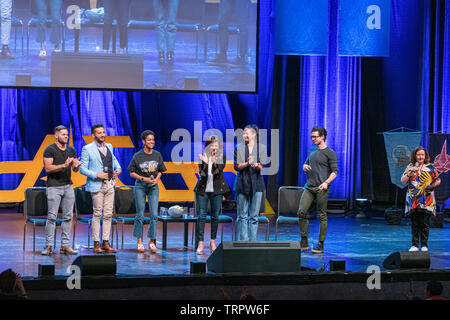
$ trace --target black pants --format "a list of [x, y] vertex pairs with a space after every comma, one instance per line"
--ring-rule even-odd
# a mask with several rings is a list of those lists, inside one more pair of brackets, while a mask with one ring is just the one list
[[411, 211], [412, 233], [412, 245], [419, 248], [419, 240], [422, 247], [427, 247], [428, 237], [429, 237], [430, 219], [430, 214], [428, 210], [422, 209], [415, 209]]
[[127, 28], [129, 17], [129, 8], [131, 0], [104, 0], [104, 18], [103, 41], [103, 50], [109, 50], [109, 45], [111, 36], [111, 32], [113, 27], [113, 21], [117, 16], [117, 21], [119, 30], [120, 38], [120, 48], [123, 49], [127, 47], [128, 43], [128, 32]]

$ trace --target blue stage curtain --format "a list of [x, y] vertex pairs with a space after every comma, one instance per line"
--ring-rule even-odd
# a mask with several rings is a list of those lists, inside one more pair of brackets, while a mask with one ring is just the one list
[[[421, 114], [425, 121], [421, 123], [421, 130], [425, 132], [438, 132], [450, 130], [450, 3], [447, 1], [425, 0], [424, 7], [423, 44], [421, 61], [422, 73], [420, 104]], [[423, 143], [427, 145], [427, 138]]]
[[354, 199], [359, 196], [361, 191], [360, 178], [361, 173], [359, 148], [360, 142], [361, 85], [361, 57], [338, 57], [338, 0], [331, 0], [330, 5], [330, 15], [328, 49], [328, 55], [324, 57], [301, 57], [300, 76], [300, 89], [299, 160], [298, 177], [299, 185], [303, 186], [306, 182], [307, 177], [302, 168], [312, 144], [311, 137], [311, 129], [315, 126], [322, 126], [327, 129], [328, 135], [326, 142], [329, 147], [337, 152], [339, 173], [331, 186], [330, 198]]

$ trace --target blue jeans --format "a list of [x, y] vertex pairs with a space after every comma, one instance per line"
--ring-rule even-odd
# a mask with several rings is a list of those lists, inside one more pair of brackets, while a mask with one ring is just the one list
[[255, 192], [255, 193], [248, 195], [241, 193], [237, 193], [237, 216], [239, 232], [239, 241], [256, 241], [257, 234], [258, 228], [258, 219], [260, 208], [262, 196], [262, 192]]
[[36, 41], [39, 43], [44, 43], [46, 39], [46, 32], [47, 8], [48, 4], [50, 7], [50, 17], [52, 21], [50, 39], [51, 42], [56, 45], [61, 43], [61, 25], [60, 21], [61, 17], [61, 10], [62, 0], [35, 0], [37, 8], [38, 14], [38, 20]]
[[149, 202], [150, 220], [148, 231], [148, 238], [152, 240], [156, 240], [157, 222], [157, 216], [159, 196], [159, 189], [157, 184], [154, 188], [149, 184], [136, 180], [134, 191], [134, 194], [136, 206], [136, 216], [135, 218], [133, 235], [137, 238], [142, 238], [143, 234], [143, 227], [144, 215], [146, 200], [146, 196], [148, 195]]
[[[166, 1], [158, 0], [153, 0], [153, 4], [156, 17], [157, 29], [156, 27], [157, 35], [157, 49], [160, 53], [160, 51], [174, 51], [176, 34], [176, 19], [178, 10], [179, 0], [170, 0]], [[167, 4], [167, 8], [165, 8], [164, 4]]]
[[48, 187], [46, 193], [47, 191], [48, 214], [45, 228], [46, 236], [46, 246], [52, 246], [54, 239], [56, 223], [57, 213], [61, 203], [62, 213], [61, 236], [61, 246], [69, 246], [69, 235], [72, 224], [74, 202], [75, 198], [74, 191], [71, 184], [62, 186]]
[[211, 207], [210, 211], [211, 221], [211, 239], [216, 239], [217, 232], [218, 226], [218, 218], [221, 210], [222, 202], [223, 195], [215, 195], [212, 193], [207, 193], [203, 194], [196, 194], [196, 200], [198, 204], [199, 213], [198, 216], [196, 238], [196, 244], [200, 241], [204, 241], [204, 231], [207, 213], [208, 213], [208, 200]]

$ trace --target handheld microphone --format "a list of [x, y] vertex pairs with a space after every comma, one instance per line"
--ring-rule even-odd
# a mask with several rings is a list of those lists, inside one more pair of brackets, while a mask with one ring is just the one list
[[[152, 180], [155, 179], [153, 174], [151, 175], [150, 176], [150, 177]], [[156, 189], [156, 185], [153, 185], [152, 188], [154, 191]]]

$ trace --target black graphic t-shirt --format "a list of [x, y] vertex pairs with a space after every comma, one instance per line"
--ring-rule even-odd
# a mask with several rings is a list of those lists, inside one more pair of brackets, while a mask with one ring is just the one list
[[161, 153], [155, 150], [152, 150], [152, 154], [148, 154], [141, 150], [134, 155], [128, 167], [129, 172], [134, 172], [139, 175], [145, 177], [151, 177], [156, 178], [158, 172], [163, 172], [167, 171], [166, 167], [165, 167]]
[[[67, 146], [65, 150], [61, 150], [55, 143], [46, 148], [43, 154], [44, 158], [53, 158], [53, 165], [59, 165], [65, 163], [68, 157], [76, 158], [77, 157], [75, 149], [71, 146]], [[47, 187], [63, 186], [68, 184], [72, 184], [71, 177], [71, 166], [67, 166], [69, 167], [57, 172], [47, 174]]]

